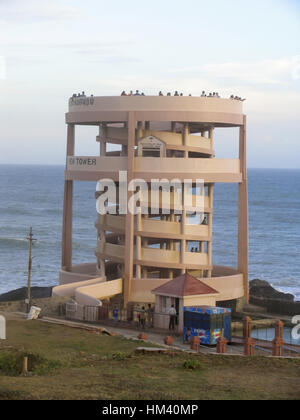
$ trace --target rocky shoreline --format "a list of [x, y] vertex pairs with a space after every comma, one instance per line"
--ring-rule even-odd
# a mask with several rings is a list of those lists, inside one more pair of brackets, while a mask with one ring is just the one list
[[[22, 288], [16, 289], [0, 295], [0, 302], [6, 302], [21, 301], [26, 299], [27, 295], [27, 289], [28, 288], [24, 287]], [[52, 296], [52, 290], [53, 286], [45, 287], [41, 287], [35, 286], [31, 288], [31, 296], [33, 299], [48, 298]]]
[[295, 299], [294, 295], [281, 292], [277, 290], [273, 287], [266, 281], [257, 279], [253, 279], [255, 280], [250, 281], [250, 295], [251, 297], [268, 299], [281, 300], [287, 302], [293, 302], [296, 300]]

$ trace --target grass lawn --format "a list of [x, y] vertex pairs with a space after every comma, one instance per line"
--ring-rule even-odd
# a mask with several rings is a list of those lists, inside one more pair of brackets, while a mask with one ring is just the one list
[[[142, 346], [139, 342], [56, 325], [47, 324], [39, 321], [7, 321], [7, 339], [0, 353], [0, 399], [122, 399], [126, 400], [143, 399], [161, 400], [166, 399], [178, 400], [183, 399], [300, 399], [300, 360], [276, 359], [256, 357], [251, 359], [238, 357], [207, 355], [197, 355], [193, 356], [183, 353], [164, 355], [159, 354], [151, 355], [134, 354], [136, 347]], [[13, 355], [22, 355], [34, 352], [36, 361], [34, 372], [29, 376], [23, 377], [17, 373], [5, 371], [5, 360]]]

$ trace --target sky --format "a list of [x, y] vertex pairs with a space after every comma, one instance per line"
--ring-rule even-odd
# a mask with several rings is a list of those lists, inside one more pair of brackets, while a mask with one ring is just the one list
[[[243, 107], [248, 119], [248, 166], [254, 168], [300, 168], [300, 0], [188, 0], [184, 1], [174, 0], [126, 0], [0, 0], [0, 164], [65, 164], [66, 127], [64, 118], [69, 97], [75, 92], [92, 93], [96, 96], [119, 95], [122, 90], [142, 90], [148, 95], [177, 90], [186, 94], [199, 95], [203, 91], [218, 91], [223, 98], [234, 94], [247, 98]], [[216, 157], [237, 157], [237, 129], [216, 130]], [[78, 143], [76, 154], [93, 155], [99, 151], [95, 138], [97, 131], [94, 127], [79, 127], [76, 132]]]

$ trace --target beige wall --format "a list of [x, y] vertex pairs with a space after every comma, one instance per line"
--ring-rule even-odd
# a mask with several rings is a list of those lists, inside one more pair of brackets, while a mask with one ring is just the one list
[[218, 295], [213, 295], [215, 296], [209, 295], [199, 295], [197, 296], [192, 296], [184, 297], [184, 301], [183, 303], [185, 307], [202, 306], [215, 306], [216, 304], [216, 299], [218, 299]]
[[[223, 276], [208, 278], [201, 278], [200, 280], [220, 293], [216, 296], [210, 297], [212, 306], [215, 306], [215, 302], [237, 299], [244, 296], [244, 283], [242, 274], [228, 275], [224, 274]], [[134, 279], [132, 285], [132, 300], [139, 299], [136, 301], [147, 303], [145, 302], [153, 303], [153, 296], [151, 299], [151, 290], [160, 286], [171, 280], [169, 279]], [[228, 266], [228, 269], [231, 273], [237, 270], [230, 269]], [[218, 275], [221, 271], [221, 268], [219, 268]]]
[[237, 299], [244, 296], [245, 292], [243, 274], [236, 274], [238, 275], [230, 276], [200, 279], [205, 283], [219, 292], [220, 292], [217, 299], [219, 301], [224, 301], [228, 300]]

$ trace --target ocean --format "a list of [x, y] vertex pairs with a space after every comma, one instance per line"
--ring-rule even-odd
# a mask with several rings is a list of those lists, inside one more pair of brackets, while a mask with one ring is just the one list
[[[56, 285], [58, 281], [58, 272], [60, 267], [64, 173], [64, 166], [0, 165], [0, 293], [25, 286], [27, 282], [28, 245], [26, 238], [31, 226], [36, 240], [33, 251], [32, 286]], [[250, 239], [250, 279], [258, 278], [267, 281], [280, 290], [294, 294], [297, 300], [300, 300], [300, 170], [248, 169], [249, 185]], [[214, 264], [229, 265], [236, 266], [237, 220], [237, 185], [216, 184], [214, 198], [213, 240]], [[96, 245], [96, 230], [94, 226], [96, 211], [94, 194], [97, 183], [89, 182], [76, 182], [74, 189], [73, 264], [95, 261], [94, 252]]]

